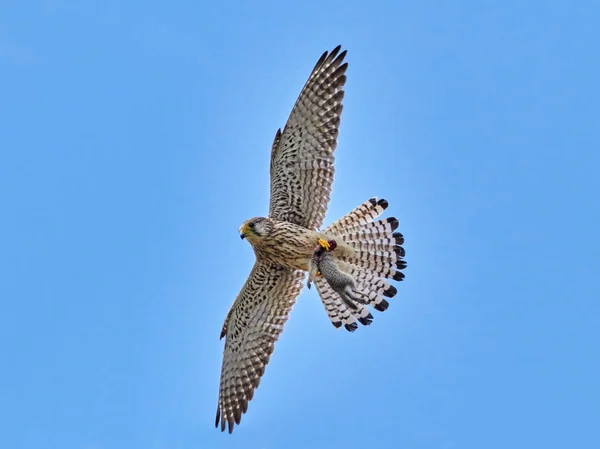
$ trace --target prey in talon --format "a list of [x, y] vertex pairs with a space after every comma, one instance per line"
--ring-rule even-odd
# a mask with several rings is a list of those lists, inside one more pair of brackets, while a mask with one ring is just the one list
[[337, 242], [334, 240], [328, 241], [320, 237], [318, 241], [318, 246], [314, 253], [309, 265], [309, 274], [308, 279], [307, 286], [310, 290], [312, 284], [311, 283], [313, 277], [322, 277], [322, 273], [318, 270], [318, 263], [321, 259], [324, 252], [333, 251], [337, 246]]
[[316, 276], [324, 278], [332, 289], [337, 293], [347, 306], [351, 309], [356, 309], [356, 302], [363, 304], [367, 304], [367, 299], [363, 293], [358, 290], [355, 279], [349, 274], [340, 269], [336, 261], [333, 253], [337, 246], [336, 240], [325, 241], [321, 239], [319, 242], [320, 247], [315, 251], [312, 262], [316, 270]]

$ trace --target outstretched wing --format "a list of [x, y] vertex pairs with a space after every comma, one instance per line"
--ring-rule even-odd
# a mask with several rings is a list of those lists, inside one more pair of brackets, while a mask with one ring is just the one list
[[235, 425], [240, 423], [241, 415], [247, 411], [248, 402], [252, 399], [254, 391], [258, 386], [275, 344], [302, 287], [303, 272], [286, 268], [266, 262], [256, 261], [249, 277], [235, 301], [226, 318], [221, 335], [226, 337], [221, 374], [219, 397], [215, 426], [221, 425], [222, 432], [227, 425], [230, 434]]
[[343, 62], [347, 51], [340, 52], [340, 45], [330, 53], [325, 52], [318, 61], [301, 92], [282, 132], [278, 129], [272, 146], [271, 165], [270, 217], [278, 220], [291, 222], [313, 230], [322, 225], [330, 198], [331, 187], [334, 179], [334, 152], [337, 142], [346, 76], [347, 63]]

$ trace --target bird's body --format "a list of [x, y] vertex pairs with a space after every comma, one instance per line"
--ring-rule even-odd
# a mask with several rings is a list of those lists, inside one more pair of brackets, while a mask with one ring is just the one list
[[[318, 61], [295, 104], [283, 130], [277, 130], [272, 146], [270, 171], [271, 181], [269, 216], [249, 219], [240, 226], [240, 233], [253, 247], [256, 257], [254, 267], [228, 313], [221, 331], [221, 338], [225, 337], [216, 425], [231, 432], [246, 411], [268, 363], [276, 342], [303, 286], [302, 282], [308, 270], [331, 322], [337, 328], [342, 326], [351, 331], [357, 328], [357, 322], [367, 326], [373, 319], [368, 307], [384, 312], [388, 306], [387, 298], [393, 297], [398, 290], [385, 279], [402, 281], [405, 266], [402, 234], [395, 232], [399, 223], [395, 218], [377, 219], [388, 206], [387, 201], [371, 198], [323, 230], [319, 230], [323, 222], [329, 201], [334, 174], [334, 153], [337, 143], [347, 65], [344, 61], [346, 54], [338, 45], [331, 53], [325, 52]], [[322, 271], [321, 276], [314, 276], [318, 268]], [[335, 241], [335, 248], [330, 248], [329, 241]]]
[[[328, 240], [334, 237], [326, 233], [311, 230], [293, 223], [262, 217], [256, 217], [245, 222], [240, 229], [240, 234], [250, 242], [258, 259], [267, 261], [287, 268], [305, 271], [309, 271], [311, 266], [311, 260], [319, 244], [319, 240]], [[338, 254], [353, 255], [352, 248], [339, 241], [338, 246]], [[254, 224], [254, 231], [248, 226]]]

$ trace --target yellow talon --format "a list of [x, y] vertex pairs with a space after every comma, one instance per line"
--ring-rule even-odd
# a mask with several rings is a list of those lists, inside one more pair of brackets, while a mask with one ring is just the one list
[[317, 277], [322, 277], [322, 273], [319, 271], [317, 271], [316, 274]]
[[325, 240], [320, 238], [318, 241], [319, 245], [325, 249], [326, 251], [330, 251], [330, 247], [329, 243]]

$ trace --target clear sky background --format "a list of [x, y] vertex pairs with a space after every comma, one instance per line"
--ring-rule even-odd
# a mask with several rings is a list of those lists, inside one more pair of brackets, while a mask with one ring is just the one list
[[[0, 8], [0, 445], [5, 449], [370, 448], [600, 448], [600, 290], [599, 286], [600, 146], [600, 4], [590, 1], [249, 2], [147, 1], [2, 1]], [[387, 312], [376, 314], [373, 325], [351, 334], [333, 329], [314, 290], [302, 293], [241, 426], [230, 436], [214, 429], [222, 348], [219, 333], [227, 311], [252, 266], [254, 255], [236, 231], [246, 218], [267, 213], [269, 149], [276, 129], [284, 124], [295, 99], [320, 53], [340, 43], [347, 49], [350, 64], [337, 158], [337, 173], [327, 223], [374, 195], [387, 198], [406, 238], [407, 277]]]

